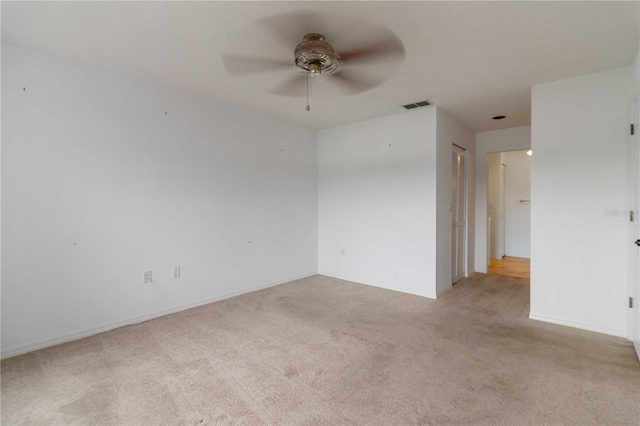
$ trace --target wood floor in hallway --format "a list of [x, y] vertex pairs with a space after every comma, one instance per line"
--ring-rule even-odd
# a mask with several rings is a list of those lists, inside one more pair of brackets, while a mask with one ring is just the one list
[[526, 278], [530, 278], [530, 258], [524, 258], [505, 256], [503, 259], [497, 259], [491, 258], [491, 265], [489, 266], [488, 273], [491, 274], [509, 276]]

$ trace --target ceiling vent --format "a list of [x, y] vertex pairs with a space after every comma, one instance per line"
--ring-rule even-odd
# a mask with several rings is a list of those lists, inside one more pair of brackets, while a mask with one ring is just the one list
[[419, 107], [423, 107], [432, 105], [431, 101], [425, 100], [423, 101], [405, 105], [403, 105], [404, 108], [408, 110], [410, 109], [414, 109]]

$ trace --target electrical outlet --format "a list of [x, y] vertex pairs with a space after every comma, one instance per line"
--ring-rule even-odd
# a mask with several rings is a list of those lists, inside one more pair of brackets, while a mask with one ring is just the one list
[[180, 266], [176, 266], [172, 268], [172, 277], [175, 278], [179, 278], [180, 276]]
[[150, 283], [152, 283], [152, 271], [146, 271], [144, 274], [144, 282], [145, 284]]

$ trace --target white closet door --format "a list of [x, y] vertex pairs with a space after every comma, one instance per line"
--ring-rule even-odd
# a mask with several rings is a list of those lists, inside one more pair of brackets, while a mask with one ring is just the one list
[[466, 179], [465, 173], [466, 169], [466, 151], [458, 146], [453, 145], [452, 154], [452, 178], [451, 207], [452, 231], [451, 235], [452, 241], [451, 247], [452, 271], [452, 282], [454, 283], [465, 276], [465, 260], [466, 248], [465, 244], [466, 226], [466, 193], [465, 189]]

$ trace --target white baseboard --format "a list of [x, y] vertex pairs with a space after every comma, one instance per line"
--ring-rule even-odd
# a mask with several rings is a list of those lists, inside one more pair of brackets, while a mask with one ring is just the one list
[[437, 291], [436, 297], [438, 298], [445, 293], [453, 288], [453, 286], [451, 285], [448, 286], [442, 289]]
[[357, 283], [374, 287], [381, 288], [389, 290], [396, 291], [408, 294], [434, 299], [437, 297], [421, 293], [411, 291], [401, 288], [389, 286], [381, 283], [364, 282], [350, 277], [338, 275], [321, 271], [317, 274], [329, 277]]
[[576, 322], [560, 318], [545, 315], [537, 314], [530, 312], [529, 317], [530, 319], [565, 326], [606, 334], [615, 336], [620, 337], [627, 338], [626, 333], [590, 325]]
[[86, 329], [52, 338], [17, 347], [1, 351], [0, 359], [3, 359], [60, 344], [65, 343], [108, 331], [125, 326], [139, 323], [171, 314], [205, 305], [218, 301], [230, 298], [304, 278], [317, 275], [317, 272], [312, 272], [257, 286], [208, 298], [153, 312], [120, 320], [99, 326]]

